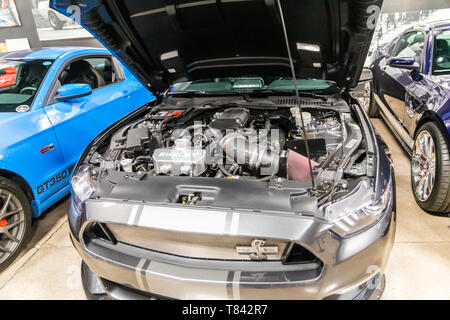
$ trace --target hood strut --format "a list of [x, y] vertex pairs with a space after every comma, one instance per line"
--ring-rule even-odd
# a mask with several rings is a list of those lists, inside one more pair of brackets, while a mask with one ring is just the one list
[[302, 109], [300, 99], [298, 87], [293, 60], [289, 44], [289, 41], [285, 21], [281, 5], [281, 0], [276, 0], [279, 8], [281, 18], [281, 22], [283, 30], [287, 51], [291, 69], [296, 95], [297, 107], [299, 111], [300, 115], [306, 152], [308, 158], [310, 174], [311, 178], [312, 186], [312, 190], [315, 191], [315, 183], [313, 174], [313, 170], [308, 141], [305, 128]]

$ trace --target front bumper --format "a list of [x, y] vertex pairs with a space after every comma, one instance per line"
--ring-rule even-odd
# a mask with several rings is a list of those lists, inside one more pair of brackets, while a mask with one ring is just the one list
[[[261, 238], [260, 230], [272, 230], [273, 234], [264, 233], [264, 237], [280, 238], [281, 233], [289, 239], [307, 248], [321, 260], [320, 266], [310, 264], [284, 265], [279, 261], [253, 262], [227, 261], [196, 259], [166, 254], [122, 243], [115, 244], [104, 241], [84, 241], [82, 226], [79, 237], [70, 234], [75, 247], [88, 267], [83, 270], [83, 280], [89, 297], [102, 297], [106, 294], [112, 298], [127, 299], [163, 297], [177, 299], [379, 299], [385, 286], [383, 272], [394, 240], [395, 228], [394, 196], [387, 211], [380, 221], [370, 228], [350, 238], [342, 238], [330, 231], [328, 226], [311, 218], [295, 216], [275, 216], [241, 213], [239, 231], [247, 225], [245, 233], [249, 237]], [[137, 228], [149, 227], [148, 223], [153, 223], [148, 219], [131, 221], [129, 214], [119, 214], [129, 210], [130, 203], [116, 202], [88, 201], [87, 214], [81, 218], [82, 222], [71, 225], [85, 225], [91, 221], [97, 221], [119, 223], [133, 223]], [[277, 227], [263, 228], [266, 223]], [[196, 226], [194, 217], [192, 217], [192, 228]], [[70, 217], [76, 215], [72, 207]], [[169, 216], [167, 221], [172, 221]]]
[[[81, 268], [83, 288], [85, 292], [86, 296], [89, 300], [161, 300], [170, 299], [172, 298], [162, 296], [139, 290], [110, 281], [99, 277], [91, 271], [87, 264], [83, 262]], [[383, 275], [377, 274], [366, 282], [347, 291], [341, 294], [332, 295], [326, 298], [330, 300], [377, 300], [381, 298], [385, 288], [385, 276]]]

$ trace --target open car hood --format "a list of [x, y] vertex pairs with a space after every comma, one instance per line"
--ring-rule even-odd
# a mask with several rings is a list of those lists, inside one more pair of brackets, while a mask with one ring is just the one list
[[[281, 76], [292, 77], [277, 0], [200, 0], [196, 1], [176, 0], [51, 0], [51, 7], [68, 16], [81, 19], [81, 24], [124, 62], [149, 89], [155, 93], [162, 92], [175, 82], [226, 76]], [[281, 0], [290, 45], [297, 77], [333, 80], [339, 86], [346, 89], [356, 86], [368, 51], [376, 20], [383, 0]]]

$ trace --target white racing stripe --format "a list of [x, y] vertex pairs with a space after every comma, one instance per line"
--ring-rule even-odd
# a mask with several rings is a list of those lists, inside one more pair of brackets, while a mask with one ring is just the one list
[[238, 233], [239, 221], [240, 217], [240, 213], [238, 212], [233, 212], [230, 229], [230, 234], [233, 235], [237, 235]]
[[145, 206], [141, 215], [140, 216], [138, 224], [140, 226], [167, 230], [185, 232], [212, 233], [222, 234], [225, 227], [227, 212], [223, 211], [201, 210], [185, 208], [179, 208], [159, 206]]
[[139, 287], [139, 289], [144, 290], [145, 290], [142, 278], [143, 277], [141, 272], [142, 272], [143, 265], [144, 265], [146, 260], [142, 258], [139, 262], [136, 268], [135, 274], [136, 272], [136, 277]]
[[227, 281], [228, 271], [224, 270], [197, 269], [193, 268], [187, 268], [179, 266], [152, 261], [147, 268], [145, 279], [150, 291], [155, 294], [172, 297], [178, 299], [207, 299], [210, 295], [224, 299], [227, 297], [227, 289], [226, 285]]
[[133, 225], [134, 220], [136, 216], [139, 206], [137, 205], [133, 205], [133, 208], [131, 210], [130, 216], [128, 220], [128, 225]]
[[102, 202], [102, 206], [105, 208], [114, 206], [117, 204], [113, 202]]
[[233, 289], [233, 300], [240, 300], [240, 290], [239, 285], [240, 287], [239, 280], [240, 282], [241, 271], [236, 271], [234, 274], [232, 287]]

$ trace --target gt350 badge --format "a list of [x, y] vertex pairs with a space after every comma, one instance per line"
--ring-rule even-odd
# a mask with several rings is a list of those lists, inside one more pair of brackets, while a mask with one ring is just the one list
[[37, 190], [36, 190], [39, 195], [43, 193], [60, 182], [69, 177], [73, 169], [73, 165], [63, 171], [37, 187]]
[[236, 246], [236, 252], [240, 254], [249, 254], [250, 259], [253, 260], [259, 261], [263, 260], [267, 260], [267, 254], [277, 254], [278, 252], [278, 246], [272, 245], [274, 246], [265, 246], [266, 242], [265, 240], [256, 239], [252, 240], [252, 241], [250, 246], [239, 246], [241, 245]]

